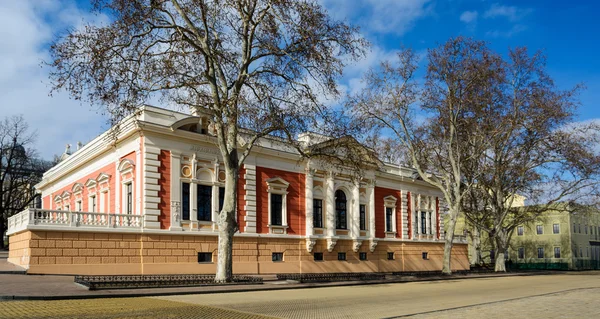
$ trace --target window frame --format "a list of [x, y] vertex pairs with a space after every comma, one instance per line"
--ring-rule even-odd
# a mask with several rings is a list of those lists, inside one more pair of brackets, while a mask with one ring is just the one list
[[395, 253], [393, 252], [387, 252], [387, 260], [395, 260]]
[[[389, 196], [384, 197], [384, 205], [385, 227], [385, 231], [386, 233], [395, 235], [398, 231], [397, 224], [396, 208], [397, 198], [391, 195], [387, 195]], [[390, 226], [391, 228], [387, 227]]]
[[536, 235], [543, 235], [544, 233], [543, 225], [536, 225]]
[[367, 223], [366, 218], [367, 220], [366, 208], [366, 204], [359, 204], [359, 230], [362, 231], [366, 231], [367, 229]]
[[[267, 187], [268, 207], [268, 227], [270, 228], [270, 232], [273, 233], [274, 229], [278, 229], [281, 233], [287, 233], [288, 224], [287, 207], [287, 199], [289, 183], [280, 177], [274, 177], [266, 180]], [[281, 195], [282, 202], [281, 203], [281, 225], [277, 225], [273, 224], [272, 219], [273, 214], [272, 209], [272, 200], [273, 194], [277, 195]]]
[[[198, 263], [206, 264], [211, 263], [213, 263], [213, 253], [211, 252], [198, 252]], [[207, 259], [205, 258], [201, 258], [201, 256], [204, 257], [210, 256], [209, 260], [200, 260], [203, 259]]]
[[525, 254], [524, 247], [519, 247], [517, 253], [517, 258], [519, 259], [523, 259], [525, 258]]
[[322, 252], [314, 252], [313, 255], [313, 261], [317, 262], [321, 262], [324, 261], [324, 256]]
[[367, 258], [367, 252], [359, 252], [359, 260], [361, 261], [365, 261], [369, 260]]
[[[323, 228], [323, 199], [321, 198], [313, 198], [313, 227], [316, 228]], [[318, 206], [317, 203], [321, 203]]]
[[[348, 230], [348, 197], [342, 189], [337, 189], [334, 194], [335, 212], [335, 224], [336, 230]], [[339, 194], [343, 194], [343, 202], [340, 197]], [[341, 207], [343, 203], [343, 208]], [[343, 219], [343, 224], [342, 222]]]
[[553, 223], [552, 230], [553, 228], [553, 234], [560, 234], [560, 224], [558, 223]]
[[338, 252], [338, 261], [347, 261], [347, 256], [346, 252]]
[[539, 259], [543, 259], [545, 258], [545, 254], [544, 247], [538, 247], [537, 250], [537, 258]]
[[[197, 183], [196, 186], [196, 220], [202, 222], [212, 222], [213, 202], [213, 189], [214, 189], [212, 185], [208, 185]], [[202, 207], [200, 204], [202, 201]], [[201, 212], [201, 207], [203, 208]]]
[[517, 229], [517, 236], [524, 236], [524, 226], [518, 226]]
[[283, 262], [284, 260], [284, 253], [282, 252], [272, 252], [272, 262]]
[[554, 247], [554, 258], [559, 259], [561, 258], [561, 248], [559, 247]]

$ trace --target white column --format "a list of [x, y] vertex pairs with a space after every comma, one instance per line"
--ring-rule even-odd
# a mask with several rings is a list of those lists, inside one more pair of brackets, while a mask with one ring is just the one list
[[[114, 191], [115, 195], [115, 213], [118, 214], [122, 214], [121, 207], [121, 196], [120, 198], [122, 188], [121, 185], [121, 175], [119, 171], [118, 172], [119, 160], [117, 155], [117, 159], [115, 163], [115, 187]], [[98, 190], [97, 194], [97, 198], [99, 201], [101, 200], [100, 193]], [[97, 183], [97, 189], [99, 190], [99, 186]], [[99, 208], [101, 203], [97, 203]]]
[[373, 181], [368, 184], [367, 189], [368, 206], [369, 224], [369, 237], [371, 238], [375, 238], [376, 229], [375, 228], [375, 206], [374, 185], [374, 181]]
[[327, 236], [332, 238], [335, 234], [336, 223], [335, 216], [335, 204], [334, 181], [334, 176], [331, 172], [327, 175], [326, 186], [326, 218]]
[[142, 154], [141, 150], [138, 145], [138, 149], [136, 151], [136, 156], [135, 171], [136, 175], [134, 184], [135, 186], [135, 199], [136, 197], [135, 205], [134, 214], [142, 215], [142, 178], [142, 174], [143, 166], [141, 165], [142, 161]]
[[180, 154], [176, 154], [173, 152], [171, 152], [171, 161], [170, 184], [171, 206], [171, 213], [170, 230], [181, 230], [181, 217], [182, 219], [181, 210], [181, 189], [180, 172], [181, 168], [180, 159]]
[[421, 233], [421, 216], [420, 212], [421, 202], [421, 197], [420, 193], [417, 197], [417, 202], [415, 206], [416, 219], [416, 223], [417, 227], [416, 232], [417, 235]]
[[313, 203], [313, 180], [314, 172], [311, 168], [307, 168], [305, 178], [305, 196], [306, 230], [306, 236], [308, 237], [313, 235], [313, 225], [314, 220]]
[[197, 198], [197, 183], [195, 182], [191, 182], [190, 185], [190, 220], [193, 221], [197, 221], [197, 202], [196, 204]]
[[360, 236], [360, 196], [359, 183], [355, 182], [353, 186], [352, 193], [352, 206], [350, 218], [350, 232], [351, 238], [356, 238]]

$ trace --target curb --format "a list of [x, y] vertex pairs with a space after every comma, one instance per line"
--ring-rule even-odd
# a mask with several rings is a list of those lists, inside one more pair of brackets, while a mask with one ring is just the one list
[[123, 298], [146, 297], [200, 294], [215, 294], [245, 292], [289, 290], [351, 286], [390, 284], [455, 280], [504, 277], [523, 276], [550, 275], [561, 274], [565, 272], [535, 272], [533, 273], [516, 273], [477, 275], [438, 277], [414, 279], [401, 278], [389, 280], [340, 282], [326, 283], [307, 283], [292, 287], [283, 285], [274, 285], [266, 288], [264, 284], [259, 287], [241, 288], [235, 288], [212, 291], [203, 290], [181, 291], [132, 293], [124, 293], [73, 295], [37, 296], [15, 295], [10, 295], [0, 296], [0, 301], [19, 300], [65, 300], [86, 299], [109, 298]]

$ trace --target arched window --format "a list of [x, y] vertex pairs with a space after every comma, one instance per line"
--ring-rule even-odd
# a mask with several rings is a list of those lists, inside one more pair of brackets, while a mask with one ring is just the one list
[[336, 229], [347, 229], [347, 202], [345, 193], [341, 190], [337, 190], [335, 194], [336, 214]]

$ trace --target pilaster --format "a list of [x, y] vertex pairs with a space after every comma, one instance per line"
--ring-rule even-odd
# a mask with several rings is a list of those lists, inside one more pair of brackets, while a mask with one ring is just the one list
[[246, 224], [243, 231], [249, 233], [256, 233], [257, 213], [256, 201], [257, 197], [256, 186], [256, 165], [244, 164], [245, 172], [244, 178], [245, 182], [244, 187], [246, 193], [244, 196], [245, 204], [244, 209], [246, 213], [244, 217]]
[[160, 149], [155, 147], [147, 146], [145, 148], [144, 156], [143, 187], [143, 210], [144, 214], [143, 218], [144, 224], [144, 228], [156, 229], [160, 229], [160, 224], [158, 220], [160, 213], [158, 206], [160, 199], [156, 194], [160, 191], [159, 179], [154, 172], [160, 171], [160, 160], [159, 162]]

